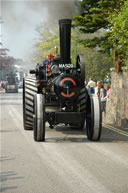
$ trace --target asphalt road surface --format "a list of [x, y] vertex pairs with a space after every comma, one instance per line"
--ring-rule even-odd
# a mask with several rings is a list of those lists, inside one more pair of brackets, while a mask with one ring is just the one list
[[63, 125], [60, 125], [51, 131], [47, 125], [46, 134], [46, 142], [35, 142], [33, 139], [33, 131], [26, 131], [23, 129], [22, 110], [22, 92], [21, 91], [17, 94], [7, 94], [3, 92], [0, 92], [0, 162], [0, 192], [5, 193], [128, 193], [128, 129], [126, 128], [123, 130], [108, 126], [104, 126], [100, 142], [88, 142], [85, 132], [77, 129], [72, 129]]

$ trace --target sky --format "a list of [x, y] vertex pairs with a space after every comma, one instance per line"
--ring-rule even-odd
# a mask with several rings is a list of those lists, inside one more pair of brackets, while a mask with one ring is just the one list
[[75, 0], [16, 0], [18, 1], [10, 0], [0, 0], [0, 17], [1, 15], [4, 22], [4, 23], [1, 24], [2, 42], [4, 48], [8, 48], [10, 50], [8, 54], [16, 58], [20, 58], [24, 60], [26, 60], [32, 52], [33, 47], [35, 39], [39, 36], [38, 35], [35, 29], [37, 25], [41, 24], [45, 24], [47, 22], [54, 19], [58, 24], [58, 19], [71, 18], [72, 18], [74, 14], [75, 10], [75, 6], [74, 4]]

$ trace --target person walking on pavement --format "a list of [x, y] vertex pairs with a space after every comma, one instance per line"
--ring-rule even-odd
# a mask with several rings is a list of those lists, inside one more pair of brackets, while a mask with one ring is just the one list
[[90, 78], [89, 77], [88, 88], [89, 95], [91, 95], [95, 93], [94, 86], [95, 82]]

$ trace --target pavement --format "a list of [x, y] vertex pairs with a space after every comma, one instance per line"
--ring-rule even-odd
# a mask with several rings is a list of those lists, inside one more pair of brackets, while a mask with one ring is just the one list
[[107, 124], [103, 122], [102, 125], [104, 127], [108, 129], [116, 132], [124, 136], [128, 137], [128, 126], [127, 128], [116, 126], [112, 124]]

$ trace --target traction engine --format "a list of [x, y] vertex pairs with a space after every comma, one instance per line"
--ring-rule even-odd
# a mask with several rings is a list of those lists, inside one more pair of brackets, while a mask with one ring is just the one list
[[85, 64], [82, 55], [77, 55], [75, 67], [71, 62], [70, 55], [71, 29], [71, 19], [63, 19], [59, 21], [60, 43], [60, 55], [53, 58], [51, 62], [49, 67], [45, 64], [37, 64], [36, 69], [30, 71], [30, 75], [24, 79], [23, 84], [23, 111], [24, 129], [29, 130], [33, 129], [34, 137], [34, 141], [45, 141], [46, 122], [48, 122], [51, 128], [53, 128], [60, 123], [63, 123], [72, 127], [76, 127], [80, 129], [86, 129], [88, 139], [93, 141], [97, 141], [100, 139], [102, 126], [101, 125], [101, 111], [99, 98], [95, 96], [89, 96], [88, 92], [84, 85], [85, 75]]

